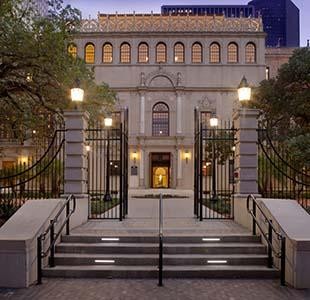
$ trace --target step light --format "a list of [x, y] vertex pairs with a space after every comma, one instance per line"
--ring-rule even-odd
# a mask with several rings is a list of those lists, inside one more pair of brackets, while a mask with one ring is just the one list
[[115, 260], [95, 260], [95, 263], [112, 264], [116, 263], [115, 262]]
[[209, 242], [214, 242], [219, 241], [222, 239], [218, 238], [202, 238], [202, 241]]
[[101, 241], [119, 241], [119, 238], [101, 238]]
[[207, 263], [210, 264], [226, 264], [227, 262], [227, 260], [208, 260]]

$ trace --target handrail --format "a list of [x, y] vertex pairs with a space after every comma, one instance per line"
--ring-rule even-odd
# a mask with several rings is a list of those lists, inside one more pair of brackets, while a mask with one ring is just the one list
[[[55, 245], [58, 238], [62, 232], [63, 229], [66, 225], [66, 235], [70, 235], [70, 218], [75, 211], [76, 207], [76, 199], [74, 195], [69, 195], [66, 200], [54, 218], [54, 219], [50, 220], [50, 224], [46, 230], [41, 235], [37, 237], [37, 284], [42, 284], [42, 259], [47, 256], [50, 251], [49, 264], [50, 268], [55, 266], [54, 255], [55, 257]], [[66, 207], [66, 217], [64, 220], [57, 233], [55, 233], [55, 224], [59, 222], [59, 218]], [[43, 246], [43, 242], [46, 238], [49, 233], [50, 239], [50, 244], [48, 248], [44, 251]], [[73, 203], [72, 207], [70, 207], [71, 200]]]
[[[253, 235], [256, 235], [256, 226], [259, 228], [261, 233], [268, 245], [268, 267], [272, 269], [273, 261], [272, 252], [274, 252], [275, 256], [280, 259], [281, 263], [281, 274], [280, 278], [282, 286], [285, 286], [285, 270], [286, 248], [286, 237], [277, 231], [274, 226], [272, 221], [268, 218], [259, 205], [256, 199], [252, 194], [247, 197], [247, 209], [248, 213], [252, 216], [252, 231]], [[257, 207], [264, 218], [266, 223], [268, 223], [268, 233], [266, 233], [260, 224], [256, 216]], [[279, 251], [274, 247], [273, 243], [273, 232], [281, 242], [281, 250]], [[250, 200], [252, 200], [252, 209], [250, 209]]]
[[160, 194], [159, 203], [159, 260], [158, 271], [159, 269], [158, 278], [158, 286], [163, 286], [163, 282], [162, 284], [163, 278], [163, 209], [162, 194]]

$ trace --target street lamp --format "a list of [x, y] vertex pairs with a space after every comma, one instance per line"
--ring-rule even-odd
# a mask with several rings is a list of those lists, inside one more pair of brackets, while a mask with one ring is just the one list
[[104, 120], [104, 124], [107, 129], [107, 146], [106, 165], [106, 191], [104, 196], [104, 200], [107, 201], [111, 201], [112, 199], [111, 195], [110, 194], [110, 127], [112, 126], [113, 122], [112, 118], [110, 117], [106, 117]]
[[249, 85], [245, 76], [244, 75], [238, 87], [238, 93], [239, 101], [241, 102], [245, 101], [249, 101], [251, 98], [251, 87]]
[[216, 166], [215, 147], [215, 132], [216, 128], [218, 125], [218, 119], [215, 114], [210, 119], [210, 125], [212, 129], [212, 195], [211, 200], [215, 201], [217, 200], [216, 185]]
[[71, 99], [75, 104], [75, 109], [79, 108], [78, 107], [78, 103], [79, 103], [83, 102], [84, 96], [84, 91], [81, 87], [80, 89], [80, 81], [78, 79], [75, 81], [75, 85], [72, 89], [71, 87]]

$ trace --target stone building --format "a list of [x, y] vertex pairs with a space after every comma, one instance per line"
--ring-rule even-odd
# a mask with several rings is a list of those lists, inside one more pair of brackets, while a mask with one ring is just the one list
[[129, 148], [130, 166], [134, 166], [137, 172], [129, 174], [130, 188], [153, 188], [160, 187], [184, 189], [193, 189], [194, 108], [216, 114], [220, 120], [231, 120], [234, 104], [237, 100], [237, 87], [244, 74], [253, 87], [265, 78], [265, 39], [261, 19], [249, 18], [226, 18], [222, 16], [169, 16], [150, 14], [113, 15], [99, 14], [97, 20], [84, 20], [73, 44], [68, 47], [70, 52], [83, 58], [94, 69], [97, 83], [106, 82], [117, 92], [120, 108], [129, 108]]

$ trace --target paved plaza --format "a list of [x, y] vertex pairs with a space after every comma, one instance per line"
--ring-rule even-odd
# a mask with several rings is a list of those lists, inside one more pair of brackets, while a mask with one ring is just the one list
[[11, 299], [22, 300], [26, 299], [37, 300], [95, 300], [99, 299], [120, 300], [145, 300], [163, 300], [167, 299], [176, 300], [202, 300], [206, 299], [215, 300], [273, 300], [297, 300], [310, 299], [310, 291], [300, 291], [280, 286], [279, 280], [173, 280], [171, 279], [164, 281], [164, 287], [158, 287], [156, 280], [129, 280], [75, 279], [44, 279], [42, 286], [33, 286], [28, 289], [14, 290], [0, 290], [0, 299]]

